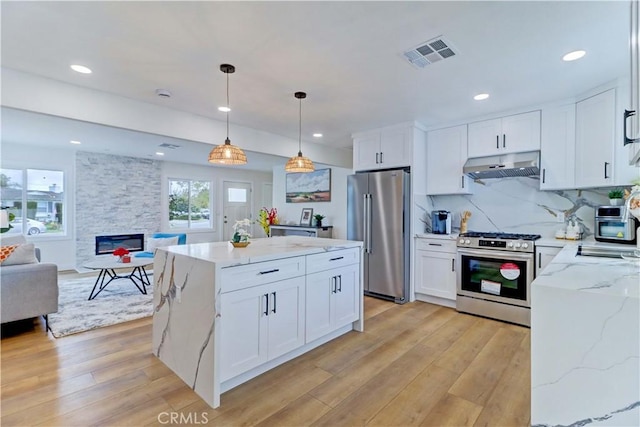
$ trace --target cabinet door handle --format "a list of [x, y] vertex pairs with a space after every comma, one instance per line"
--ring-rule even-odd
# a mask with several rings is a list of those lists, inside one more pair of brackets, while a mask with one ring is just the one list
[[450, 271], [455, 272], [455, 258], [453, 258], [452, 261], [452, 268], [451, 266], [452, 270]]
[[538, 268], [540, 268], [542, 263], [541, 260], [541, 255], [543, 254], [539, 253], [538, 256]]
[[623, 128], [624, 142], [624, 146], [634, 143], [640, 143], [640, 138], [629, 138], [627, 132], [627, 119], [633, 116], [637, 113], [636, 112], [635, 110], [626, 110], [625, 108], [624, 113]]
[[465, 188], [464, 185], [465, 184], [464, 175], [461, 178], [461, 188], [463, 189]]
[[376, 164], [379, 164], [379, 154], [381, 153], [376, 153]]
[[546, 179], [546, 168], [543, 168], [542, 175], [542, 183], [545, 183]]
[[271, 269], [273, 270], [261, 271], [257, 274], [261, 275], [274, 273], [279, 271], [279, 269]]
[[262, 313], [266, 316], [270, 315], [269, 314], [269, 298], [268, 294], [263, 294], [266, 300], [265, 307], [265, 311]]
[[335, 294], [337, 291], [337, 276], [333, 276], [332, 278], [331, 276], [332, 286], [332, 290], [331, 292]]
[[607, 179], [610, 177], [607, 174], [607, 170], [609, 163], [610, 162], [604, 162], [604, 178]]
[[503, 134], [503, 148], [506, 148], [506, 134]]
[[276, 294], [277, 296], [276, 292], [272, 292], [273, 298], [273, 306], [272, 313], [276, 314], [277, 305]]
[[341, 275], [338, 275], [339, 286], [338, 291], [340, 292], [342, 291], [341, 282]]
[[341, 257], [331, 258], [330, 261], [335, 261], [340, 260], [344, 258], [343, 256], [339, 256]]
[[499, 135], [496, 135], [496, 149], [499, 149]]
[[382, 165], [383, 161], [383, 152], [380, 152], [380, 162]]
[[436, 243], [428, 243], [429, 246], [442, 246], [442, 244]]

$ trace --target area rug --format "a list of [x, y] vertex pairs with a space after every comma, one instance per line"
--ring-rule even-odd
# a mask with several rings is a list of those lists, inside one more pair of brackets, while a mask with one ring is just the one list
[[[95, 299], [87, 301], [96, 280], [96, 276], [63, 280], [59, 280], [59, 303], [58, 312], [49, 314], [49, 326], [54, 337], [58, 338], [77, 333], [151, 316], [153, 312], [153, 286], [146, 286], [147, 295], [142, 294], [129, 279], [118, 279], [111, 282]], [[153, 276], [149, 274], [151, 283], [153, 284]]]

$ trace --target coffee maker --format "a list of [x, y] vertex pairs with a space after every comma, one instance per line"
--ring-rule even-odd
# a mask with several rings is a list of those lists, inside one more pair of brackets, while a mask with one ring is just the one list
[[432, 234], [451, 234], [451, 212], [444, 210], [431, 211]]

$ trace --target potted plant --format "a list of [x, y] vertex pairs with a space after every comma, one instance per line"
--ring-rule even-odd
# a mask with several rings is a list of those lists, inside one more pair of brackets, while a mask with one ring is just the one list
[[234, 233], [233, 237], [231, 242], [234, 247], [245, 247], [249, 245], [249, 239], [251, 236], [247, 229], [247, 228], [251, 226], [251, 220], [245, 218], [244, 220], [240, 220], [236, 221], [233, 227]]
[[316, 214], [313, 216], [316, 222], [316, 227], [322, 227], [322, 221], [325, 217], [325, 216], [320, 214]]
[[616, 189], [609, 191], [608, 195], [610, 204], [612, 206], [618, 206], [622, 205], [623, 197], [623, 191], [620, 189]]

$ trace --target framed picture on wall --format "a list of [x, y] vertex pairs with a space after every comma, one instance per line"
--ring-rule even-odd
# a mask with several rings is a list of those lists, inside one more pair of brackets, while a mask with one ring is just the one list
[[321, 202], [331, 202], [331, 168], [322, 169], [307, 173], [286, 173], [286, 203], [292, 203]]
[[300, 221], [300, 225], [303, 226], [311, 226], [313, 215], [313, 208], [303, 208], [302, 211]]

